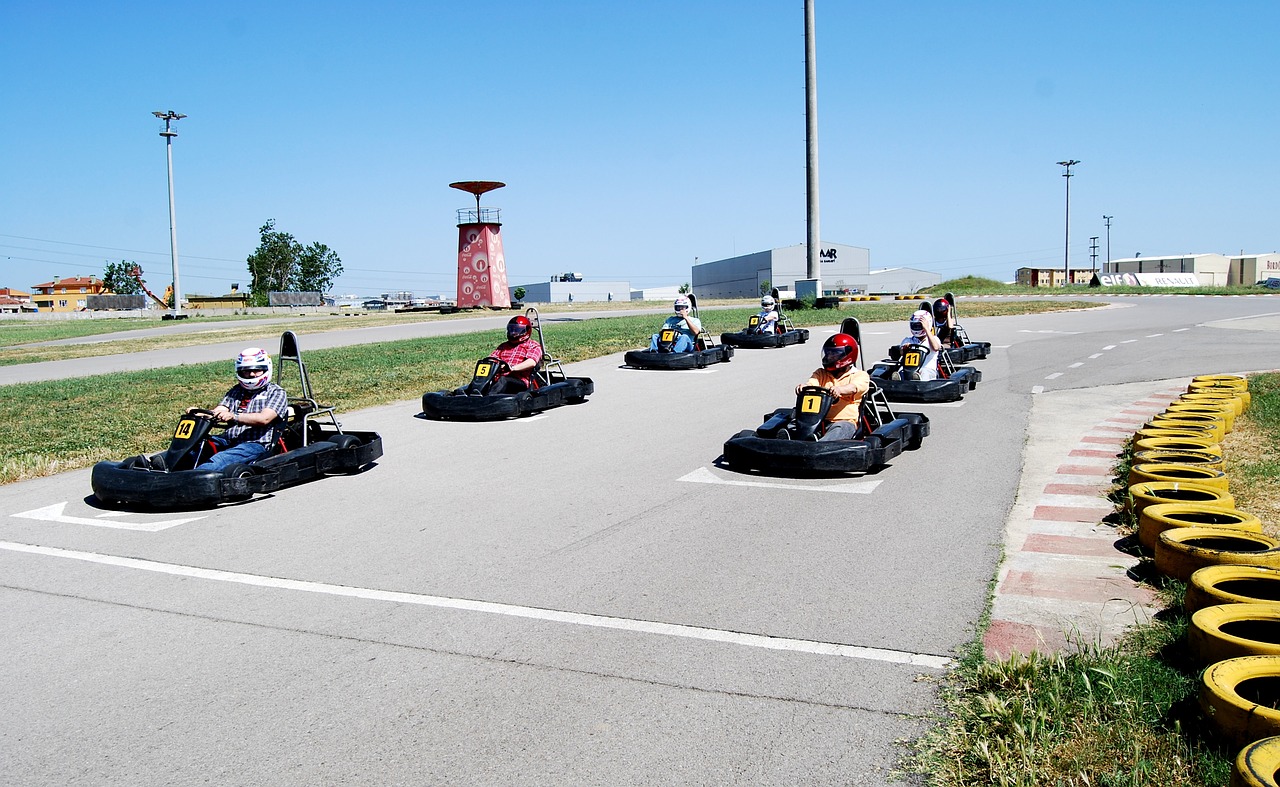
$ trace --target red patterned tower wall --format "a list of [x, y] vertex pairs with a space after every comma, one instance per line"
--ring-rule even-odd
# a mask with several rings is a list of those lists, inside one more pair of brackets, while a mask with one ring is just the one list
[[471, 223], [459, 225], [459, 239], [457, 293], [457, 305], [461, 308], [487, 306], [506, 308], [511, 306], [499, 223]]

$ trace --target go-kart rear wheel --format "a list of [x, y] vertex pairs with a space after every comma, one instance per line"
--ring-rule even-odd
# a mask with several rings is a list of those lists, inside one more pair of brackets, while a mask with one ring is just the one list
[[247, 478], [254, 473], [246, 463], [233, 463], [223, 468], [221, 472], [224, 478]]
[[[359, 447], [361, 443], [360, 439], [353, 435], [347, 434], [339, 434], [329, 436], [326, 441], [335, 445], [337, 449], [353, 449]], [[347, 466], [337, 465], [324, 472], [329, 475], [352, 474], [359, 472], [360, 467], [354, 466]]]

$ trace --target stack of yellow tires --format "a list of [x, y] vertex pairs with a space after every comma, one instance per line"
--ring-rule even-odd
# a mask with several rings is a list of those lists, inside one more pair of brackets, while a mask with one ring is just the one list
[[1251, 401], [1245, 378], [1228, 375], [1208, 375], [1194, 378], [1185, 394], [1136, 433], [1129, 480], [1130, 506], [1138, 519], [1138, 540], [1154, 554], [1157, 571], [1188, 583], [1185, 602], [1191, 621], [1187, 636], [1190, 653], [1206, 668], [1201, 681], [1200, 705], [1225, 738], [1241, 746], [1230, 783], [1234, 787], [1280, 787], [1280, 592], [1280, 541], [1263, 533], [1259, 518], [1236, 508], [1223, 467], [1222, 439]]

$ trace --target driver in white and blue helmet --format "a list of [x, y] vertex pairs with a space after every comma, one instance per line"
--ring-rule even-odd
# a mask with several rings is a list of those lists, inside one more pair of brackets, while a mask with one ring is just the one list
[[755, 330], [759, 333], [774, 333], [779, 332], [778, 326], [779, 314], [775, 298], [771, 295], [764, 295], [761, 300], [761, 310], [758, 316], [758, 323]]
[[916, 345], [926, 348], [926, 354], [924, 362], [920, 368], [920, 380], [934, 380], [938, 379], [939, 354], [942, 349], [942, 344], [935, 332], [932, 314], [927, 310], [921, 309], [914, 312], [909, 320], [909, 326], [910, 334], [901, 341], [899, 346]]
[[[686, 295], [680, 294], [675, 300], [673, 306], [675, 314], [664, 321], [663, 328], [668, 328], [676, 330], [678, 335], [672, 352], [688, 352], [696, 349], [696, 339], [702, 331], [702, 326], [699, 320], [691, 314], [692, 305], [690, 299]], [[650, 350], [657, 351], [659, 334], [654, 334], [651, 338]]]
[[203, 469], [220, 470], [234, 463], [248, 463], [267, 455], [278, 438], [288, 406], [287, 395], [282, 387], [272, 382], [272, 363], [270, 355], [261, 348], [251, 347], [243, 350], [234, 361], [236, 383], [212, 411], [214, 419], [227, 427], [223, 433], [209, 439], [218, 447], [218, 451], [199, 465]]

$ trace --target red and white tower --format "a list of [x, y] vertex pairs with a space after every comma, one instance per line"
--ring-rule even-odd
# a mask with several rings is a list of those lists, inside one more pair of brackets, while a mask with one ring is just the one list
[[476, 197], [476, 208], [458, 209], [457, 216], [459, 233], [457, 291], [457, 305], [462, 308], [473, 307], [490, 307], [507, 308], [511, 306], [501, 235], [500, 210], [496, 208], [480, 208], [481, 194], [503, 187], [505, 183], [488, 181], [466, 181], [448, 184], [453, 188], [469, 192]]

